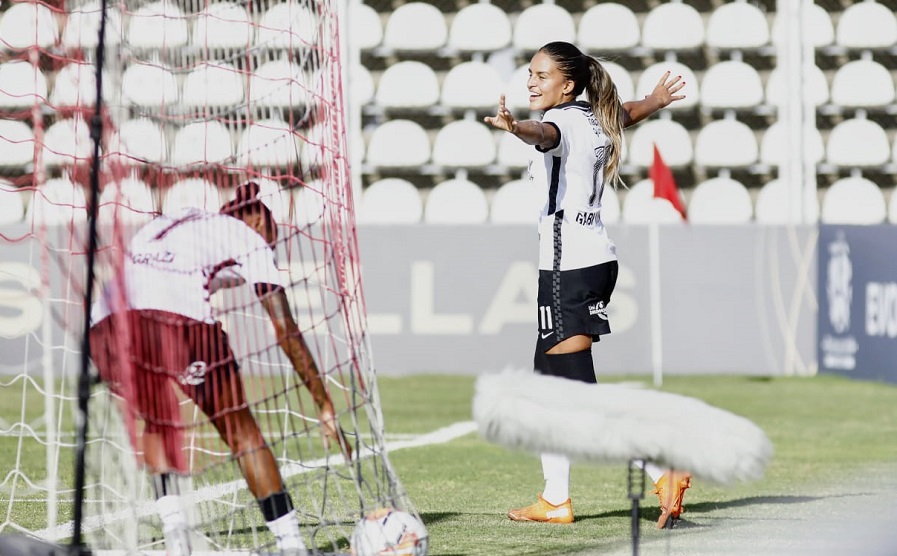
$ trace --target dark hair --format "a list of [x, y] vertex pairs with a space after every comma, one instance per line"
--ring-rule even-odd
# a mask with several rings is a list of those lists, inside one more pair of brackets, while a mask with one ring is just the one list
[[551, 58], [563, 76], [574, 82], [573, 96], [578, 97], [583, 91], [587, 92], [589, 104], [603, 131], [611, 139], [611, 151], [607, 159], [605, 171], [605, 180], [615, 187], [620, 183], [619, 170], [620, 157], [622, 152], [623, 128], [623, 117], [624, 113], [617, 89], [608, 72], [596, 58], [582, 53], [577, 47], [570, 43], [558, 41], [546, 44], [539, 50]]
[[240, 185], [236, 189], [234, 199], [222, 205], [219, 212], [242, 220], [252, 216], [261, 215], [265, 224], [266, 231], [271, 232], [274, 238], [277, 239], [277, 225], [272, 214], [266, 205], [261, 201], [259, 197], [261, 190], [260, 186], [255, 182], [250, 181]]

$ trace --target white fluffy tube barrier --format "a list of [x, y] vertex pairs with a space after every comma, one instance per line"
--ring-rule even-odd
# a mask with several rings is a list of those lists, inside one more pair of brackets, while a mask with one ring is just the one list
[[589, 384], [520, 370], [478, 376], [473, 404], [473, 415], [480, 433], [487, 441], [510, 448], [535, 453], [558, 453], [568, 455], [572, 460], [597, 463], [625, 463], [635, 459], [642, 459], [688, 472], [705, 480], [723, 484], [760, 478], [772, 455], [772, 445], [764, 432], [750, 420], [691, 397], [620, 384]]

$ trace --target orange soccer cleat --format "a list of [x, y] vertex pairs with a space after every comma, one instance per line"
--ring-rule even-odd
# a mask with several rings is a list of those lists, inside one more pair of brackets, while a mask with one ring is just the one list
[[571, 502], [569, 498], [560, 505], [554, 505], [548, 502], [539, 494], [537, 502], [529, 506], [517, 509], [513, 509], [508, 512], [508, 516], [511, 520], [518, 521], [530, 521], [552, 523], [571, 523], [574, 521]]
[[657, 528], [662, 529], [669, 524], [671, 526], [684, 510], [682, 506], [682, 500], [684, 495], [684, 491], [691, 486], [690, 481], [691, 477], [690, 473], [686, 472], [668, 471], [661, 476], [655, 484], [655, 490], [652, 492], [657, 495], [660, 501], [661, 513], [657, 523]]

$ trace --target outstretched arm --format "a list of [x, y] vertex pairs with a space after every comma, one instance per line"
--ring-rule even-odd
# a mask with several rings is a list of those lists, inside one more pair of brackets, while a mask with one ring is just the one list
[[255, 289], [274, 326], [278, 343], [291, 362], [294, 368], [311, 394], [319, 412], [319, 416], [326, 435], [339, 443], [347, 459], [351, 459], [352, 450], [337, 422], [332, 401], [327, 391], [315, 362], [292, 315], [285, 291], [282, 287], [268, 284], [256, 284]]
[[681, 80], [681, 76], [672, 77], [668, 70], [661, 78], [653, 91], [642, 100], [625, 102], [622, 104], [624, 111], [624, 127], [629, 127], [641, 121], [675, 101], [683, 99], [685, 95], [676, 95], [684, 86], [685, 82]]
[[486, 116], [483, 120], [494, 127], [513, 134], [528, 144], [547, 149], [557, 144], [558, 138], [558, 129], [554, 126], [534, 120], [517, 121], [506, 107], [505, 95], [503, 93], [500, 98], [496, 116], [492, 117]]

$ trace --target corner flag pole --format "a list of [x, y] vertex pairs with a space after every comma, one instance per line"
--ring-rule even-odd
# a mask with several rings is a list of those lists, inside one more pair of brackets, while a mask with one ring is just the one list
[[655, 219], [649, 225], [649, 271], [651, 308], [650, 313], [651, 335], [651, 358], [654, 382], [655, 387], [660, 387], [663, 381], [662, 360], [661, 290], [659, 251], [659, 225]]

